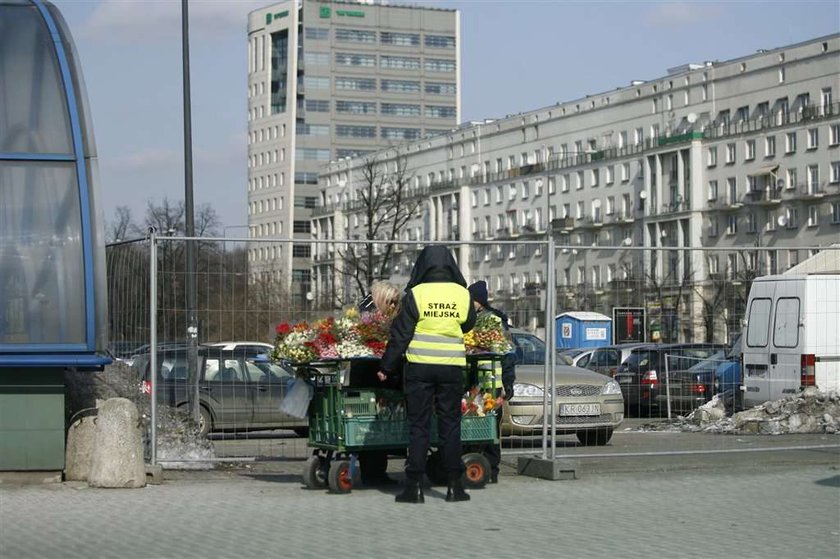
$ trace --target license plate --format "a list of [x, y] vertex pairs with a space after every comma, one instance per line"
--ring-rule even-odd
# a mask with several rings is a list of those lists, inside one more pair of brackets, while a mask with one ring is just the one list
[[559, 415], [564, 416], [596, 416], [600, 415], [600, 404], [561, 404]]
[[616, 379], [620, 384], [631, 384], [632, 382], [632, 377], [621, 376], [617, 376]]

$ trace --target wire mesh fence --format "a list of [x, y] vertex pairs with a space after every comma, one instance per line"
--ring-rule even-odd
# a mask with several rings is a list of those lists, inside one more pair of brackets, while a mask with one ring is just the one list
[[[740, 393], [740, 378], [730, 370], [724, 384], [710, 372], [737, 360], [730, 351], [742, 330], [751, 283], [760, 275], [840, 267], [840, 251], [833, 247], [693, 249], [675, 247], [643, 248], [630, 246], [558, 246], [542, 237], [448, 244], [468, 282], [487, 281], [490, 305], [508, 314], [517, 362], [514, 393], [504, 408], [501, 429], [505, 454], [544, 452], [565, 454], [610, 443], [614, 433], [636, 428], [641, 421], [685, 414], [724, 391], [733, 402]], [[190, 335], [186, 293], [185, 237], [154, 236], [144, 240], [108, 246], [111, 349], [140, 373], [145, 391], [151, 390], [150, 362], [156, 361], [156, 404], [188, 411], [198, 401], [198, 425], [212, 440], [218, 457], [304, 458], [309, 454], [306, 419], [284, 414], [281, 404], [296, 373], [291, 367], [264, 357], [272, 352], [278, 324], [312, 323], [356, 307], [375, 280], [387, 280], [403, 289], [423, 242], [195, 238], [196, 333], [197, 349], [196, 372], [189, 372]], [[559, 366], [550, 372], [545, 358]], [[154, 359], [148, 348], [157, 343]]]

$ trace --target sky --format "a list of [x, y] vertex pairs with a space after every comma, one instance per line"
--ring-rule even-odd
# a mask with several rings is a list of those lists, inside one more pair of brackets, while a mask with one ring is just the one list
[[[736, 0], [720, 2], [658, 1], [474, 0], [416, 2], [412, 3], [461, 10], [462, 121], [502, 117], [630, 85], [631, 80], [647, 80], [665, 76], [667, 69], [681, 64], [730, 59], [840, 32], [840, 3], [835, 0]], [[184, 188], [180, 0], [53, 0], [67, 19], [79, 53], [93, 117], [106, 222], [113, 220], [116, 206], [128, 206], [135, 221], [141, 221], [148, 202], [183, 200]], [[247, 219], [247, 12], [272, 2], [247, 0], [190, 0], [190, 43], [195, 203], [213, 206], [224, 224], [221, 234], [242, 237]]]

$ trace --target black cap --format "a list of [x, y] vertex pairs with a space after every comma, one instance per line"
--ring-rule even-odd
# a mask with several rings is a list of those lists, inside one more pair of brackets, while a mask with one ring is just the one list
[[470, 285], [468, 288], [469, 291], [474, 300], [484, 307], [488, 307], [488, 294], [487, 285], [485, 281], [481, 280]]

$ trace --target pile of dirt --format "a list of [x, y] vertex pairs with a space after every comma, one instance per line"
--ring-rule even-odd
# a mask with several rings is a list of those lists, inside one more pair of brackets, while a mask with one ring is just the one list
[[[147, 461], [151, 458], [150, 435], [151, 409], [149, 396], [141, 391], [142, 379], [138, 372], [123, 362], [115, 362], [99, 372], [81, 372], [70, 370], [65, 371], [65, 399], [68, 425], [80, 416], [96, 414], [97, 401], [117, 397], [127, 398], [136, 405], [143, 422], [143, 437]], [[211, 442], [199, 434], [198, 425], [184, 412], [159, 404], [157, 412], [157, 460], [167, 468], [192, 469], [207, 469], [212, 467], [216, 452]]]

